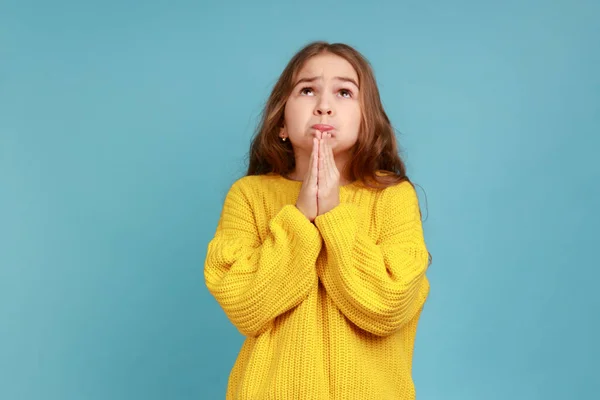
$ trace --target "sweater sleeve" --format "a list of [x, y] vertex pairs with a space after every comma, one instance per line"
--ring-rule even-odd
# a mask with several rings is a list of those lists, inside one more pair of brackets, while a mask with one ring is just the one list
[[381, 228], [377, 242], [371, 239], [364, 230], [359, 229], [360, 210], [356, 204], [342, 203], [328, 212], [315, 218], [315, 222], [324, 240], [327, 256], [327, 267], [318, 270], [319, 277], [332, 300], [347, 318], [362, 329], [379, 336], [391, 335], [412, 319], [423, 306], [429, 291], [429, 283], [425, 274], [430, 256], [425, 245], [416, 192], [409, 182], [403, 182], [383, 190], [372, 217], [377, 219]]
[[292, 204], [284, 205], [269, 222], [266, 236], [261, 241], [255, 221], [255, 212], [262, 212], [253, 209], [250, 201], [238, 181], [230, 189], [225, 200], [214, 238], [209, 242], [205, 262], [204, 271], [205, 281], [208, 289], [220, 305], [229, 319], [241, 333], [247, 336], [257, 336], [271, 327], [275, 318], [301, 303], [318, 283], [315, 267], [316, 259], [322, 247], [322, 240], [316, 227]]

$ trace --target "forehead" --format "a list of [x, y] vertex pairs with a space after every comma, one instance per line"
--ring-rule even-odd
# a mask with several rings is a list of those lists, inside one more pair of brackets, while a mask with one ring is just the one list
[[343, 76], [351, 78], [358, 82], [358, 76], [352, 65], [345, 59], [336, 55], [328, 53], [324, 53], [313, 57], [307, 60], [301, 69], [297, 73], [298, 78], [318, 76], [327, 79], [328, 77], [339, 76]]

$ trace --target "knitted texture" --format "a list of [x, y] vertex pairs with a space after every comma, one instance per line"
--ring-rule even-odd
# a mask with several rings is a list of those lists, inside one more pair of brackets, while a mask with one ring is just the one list
[[232, 185], [226, 196], [215, 235], [209, 243], [204, 268], [205, 284], [233, 325], [246, 337], [229, 377], [226, 400], [300, 399], [347, 400], [387, 400], [416, 398], [412, 375], [412, 358], [418, 321], [429, 291], [429, 283], [425, 273], [428, 266], [428, 252], [425, 244], [416, 192], [408, 181], [380, 190], [374, 190], [352, 184], [340, 187], [340, 204], [311, 223], [295, 206], [302, 183], [273, 174], [242, 177]]

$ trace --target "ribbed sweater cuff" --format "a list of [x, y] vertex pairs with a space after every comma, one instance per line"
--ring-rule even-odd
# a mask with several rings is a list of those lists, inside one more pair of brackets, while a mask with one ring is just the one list
[[325, 242], [335, 243], [345, 248], [351, 248], [352, 243], [358, 230], [358, 221], [359, 209], [354, 203], [342, 203], [326, 213], [316, 217], [315, 224], [319, 231]]
[[286, 204], [272, 220], [270, 224], [276, 224], [284, 228], [296, 239], [298, 244], [304, 248], [308, 248], [315, 247], [315, 244], [320, 244], [321, 240], [320, 234], [316, 226], [312, 224], [300, 210], [294, 204]]

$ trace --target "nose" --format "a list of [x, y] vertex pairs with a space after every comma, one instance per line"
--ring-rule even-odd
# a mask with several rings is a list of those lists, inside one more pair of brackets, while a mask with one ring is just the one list
[[330, 107], [317, 107], [316, 112], [317, 115], [324, 115], [322, 114], [332, 115], [332, 111]]
[[324, 115], [324, 114], [328, 115], [332, 115], [333, 111], [327, 99], [325, 98], [328, 97], [323, 95], [319, 97], [319, 101], [315, 109], [314, 114], [318, 116]]

